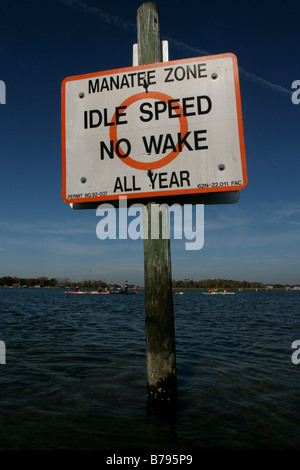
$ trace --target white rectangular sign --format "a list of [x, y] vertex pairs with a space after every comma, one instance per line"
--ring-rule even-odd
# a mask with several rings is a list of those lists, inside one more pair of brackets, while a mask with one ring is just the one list
[[247, 175], [237, 60], [234, 54], [227, 54], [180, 60], [113, 70], [65, 78], [62, 84], [62, 141], [63, 163], [63, 198], [67, 203], [115, 200], [122, 196], [137, 198], [241, 190], [247, 185]]

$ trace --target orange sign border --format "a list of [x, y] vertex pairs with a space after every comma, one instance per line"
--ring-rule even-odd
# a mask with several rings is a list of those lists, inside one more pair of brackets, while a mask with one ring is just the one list
[[[105, 71], [67, 77], [62, 81], [61, 92], [61, 126], [62, 148], [62, 197], [65, 202], [70, 203], [81, 203], [88, 202], [117, 200], [121, 196], [125, 196], [129, 199], [154, 198], [161, 196], [166, 196], [183, 195], [230, 191], [238, 191], [245, 188], [248, 183], [243, 125], [241, 99], [237, 57], [232, 53], [225, 53], [223, 54], [197, 57], [157, 63], [109, 70]], [[68, 199], [66, 191], [66, 181], [67, 177], [66, 170], [66, 143], [65, 120], [65, 112], [66, 84], [71, 81], [86, 79], [108, 75], [130, 72], [144, 69], [165, 67], [167, 65], [173, 66], [192, 62], [207, 61], [217, 59], [225, 58], [232, 57], [234, 80], [236, 101], [237, 117], [240, 150], [243, 179], [243, 184], [239, 186], [232, 186], [208, 188], [178, 189], [167, 191], [151, 191], [135, 193], [126, 193], [104, 196]], [[129, 102], [138, 93], [128, 98], [125, 102]], [[146, 164], [149, 169], [156, 169], [153, 166]], [[161, 163], [162, 159], [152, 164]], [[171, 162], [177, 155], [170, 159]], [[151, 92], [159, 94], [161, 92]], [[165, 157], [164, 158], [170, 157], [170, 154]], [[150, 92], [147, 92], [148, 98]]]
[[[151, 170], [160, 168], [173, 161], [177, 157], [180, 152], [178, 143], [176, 147], [176, 152], [172, 151], [167, 155], [160, 159], [154, 162], [139, 162], [128, 156], [127, 158], [121, 161], [126, 164], [130, 166], [130, 167], [142, 170]], [[136, 94], [131, 96], [124, 101], [120, 106], [128, 107], [133, 103], [139, 100], [144, 98], [151, 99], [157, 99], [163, 101], [170, 99], [172, 100], [172, 97], [160, 92], [145, 92]], [[183, 111], [180, 105], [175, 109], [175, 113], [179, 114], [179, 118], [181, 133], [184, 136], [188, 130], [188, 123], [186, 117], [182, 115], [180, 115], [180, 111]], [[115, 147], [118, 140], [117, 137], [117, 126], [112, 126], [110, 129], [110, 138], [113, 142]], [[117, 116], [114, 114], [111, 122], [115, 122]]]

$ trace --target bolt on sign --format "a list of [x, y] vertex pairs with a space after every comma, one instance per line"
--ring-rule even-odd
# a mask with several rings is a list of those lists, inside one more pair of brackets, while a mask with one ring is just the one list
[[230, 53], [219, 55], [172, 61], [70, 77], [62, 82], [62, 143], [63, 165], [63, 199], [68, 203], [115, 200], [122, 196], [136, 199], [150, 197], [242, 190], [247, 184], [247, 177], [241, 103], [237, 60], [235, 55]]

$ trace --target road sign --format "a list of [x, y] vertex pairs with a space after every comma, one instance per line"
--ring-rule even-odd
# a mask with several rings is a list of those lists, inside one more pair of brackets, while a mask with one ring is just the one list
[[247, 184], [247, 176], [237, 58], [229, 53], [219, 55], [180, 60], [126, 68], [65, 78], [62, 84], [62, 142], [63, 164], [63, 199], [69, 203], [117, 200], [121, 195], [136, 199], [242, 190]]

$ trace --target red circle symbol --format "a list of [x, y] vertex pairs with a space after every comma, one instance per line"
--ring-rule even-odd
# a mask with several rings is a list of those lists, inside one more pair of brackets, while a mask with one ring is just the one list
[[[177, 157], [181, 150], [179, 150], [179, 145], [177, 142], [176, 150], [172, 150], [169, 154], [154, 162], [141, 162], [134, 159], [129, 156], [125, 157], [125, 153], [119, 148], [120, 159], [125, 163], [130, 166], [137, 169], [145, 170], [149, 169], [153, 170], [164, 166], [173, 161]], [[134, 95], [126, 99], [120, 106], [128, 108], [133, 103], [143, 99], [155, 99], [166, 102], [168, 105], [168, 100], [173, 100], [173, 98], [165, 94], [158, 92], [142, 92]], [[188, 125], [187, 118], [183, 114], [183, 110], [180, 105], [173, 109], [178, 115], [180, 126], [180, 132], [183, 137], [188, 132]], [[114, 150], [118, 141], [117, 134], [117, 125], [112, 125], [110, 129], [110, 138], [113, 143]], [[116, 112], [112, 119], [111, 123], [115, 124], [116, 120]]]

